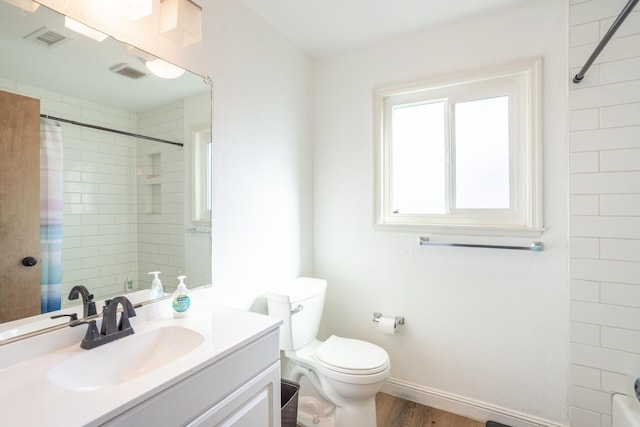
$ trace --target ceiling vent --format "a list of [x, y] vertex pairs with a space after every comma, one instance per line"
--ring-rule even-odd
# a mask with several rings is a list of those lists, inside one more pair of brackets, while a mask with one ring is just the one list
[[64, 43], [70, 39], [66, 36], [62, 34], [47, 27], [42, 27], [42, 28], [24, 37], [27, 40], [31, 40], [43, 46], [51, 48], [56, 47]]
[[114, 66], [110, 67], [110, 71], [132, 79], [138, 79], [146, 76], [147, 74], [134, 68], [128, 64], [122, 63]]

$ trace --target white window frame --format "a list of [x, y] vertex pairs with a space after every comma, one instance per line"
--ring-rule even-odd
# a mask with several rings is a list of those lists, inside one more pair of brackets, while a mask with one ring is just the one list
[[192, 155], [191, 153], [192, 163], [192, 184], [191, 188], [192, 194], [192, 216], [191, 220], [193, 224], [209, 225], [211, 221], [211, 211], [210, 206], [211, 190], [210, 192], [211, 184], [207, 174], [207, 162], [211, 167], [210, 160], [210, 148], [212, 133], [210, 124], [202, 124], [204, 125], [194, 126], [191, 129]]
[[[541, 59], [535, 58], [492, 67], [399, 86], [377, 88], [374, 92], [374, 131], [375, 153], [374, 177], [375, 201], [374, 228], [380, 230], [493, 235], [538, 236], [543, 232], [541, 117]], [[501, 95], [509, 95], [510, 209], [456, 209], [454, 189], [451, 184], [455, 172], [452, 109], [456, 102], [484, 99]], [[445, 100], [447, 159], [446, 193], [447, 212], [443, 214], [407, 214], [393, 212], [391, 188], [392, 143], [390, 118], [393, 106]]]

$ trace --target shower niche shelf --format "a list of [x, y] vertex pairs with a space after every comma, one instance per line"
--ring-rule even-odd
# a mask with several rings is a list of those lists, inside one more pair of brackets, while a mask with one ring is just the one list
[[161, 214], [162, 198], [162, 158], [160, 152], [147, 155], [148, 170], [146, 175], [144, 201], [144, 210], [145, 214]]

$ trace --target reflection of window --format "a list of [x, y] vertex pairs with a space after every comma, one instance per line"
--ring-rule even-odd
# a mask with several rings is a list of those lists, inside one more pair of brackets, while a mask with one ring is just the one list
[[375, 94], [378, 125], [376, 169], [376, 224], [381, 228], [409, 228], [436, 231], [503, 233], [539, 234], [542, 228], [539, 129], [539, 60], [496, 68], [494, 72], [403, 87], [377, 90]]
[[209, 124], [192, 128], [193, 156], [193, 161], [192, 165], [193, 169], [192, 178], [193, 222], [204, 222], [209, 223], [211, 219], [211, 132]]

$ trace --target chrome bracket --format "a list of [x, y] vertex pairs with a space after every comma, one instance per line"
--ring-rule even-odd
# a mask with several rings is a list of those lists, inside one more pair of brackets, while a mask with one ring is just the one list
[[[394, 326], [400, 325], [404, 325], [405, 324], [405, 320], [403, 316], [396, 316], [395, 319]], [[373, 322], [379, 322], [382, 317], [383, 317], [382, 313], [378, 312], [374, 312], [373, 315]]]

